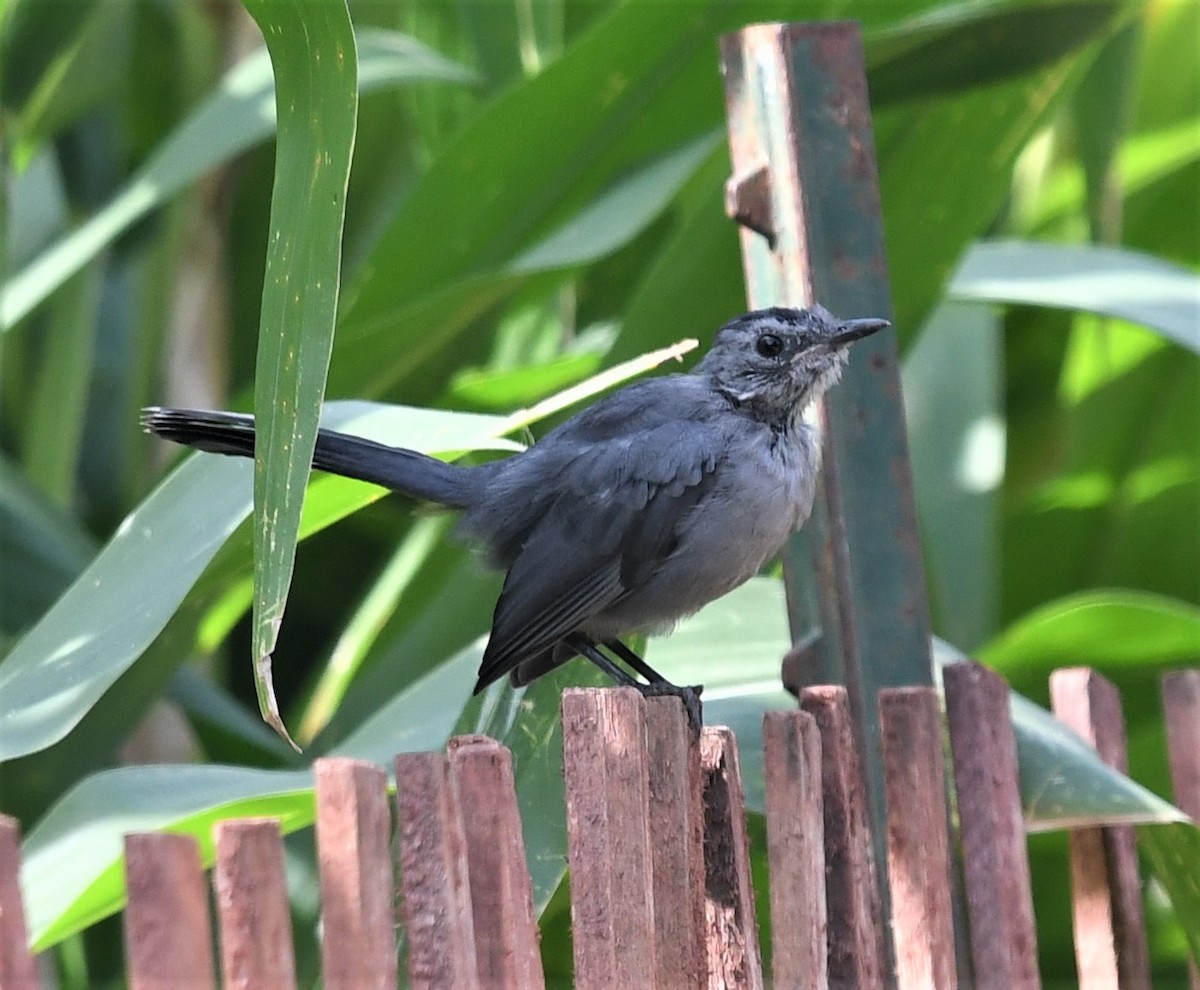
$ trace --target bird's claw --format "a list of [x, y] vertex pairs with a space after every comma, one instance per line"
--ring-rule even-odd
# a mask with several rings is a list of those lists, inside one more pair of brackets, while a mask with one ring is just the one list
[[703, 726], [702, 705], [700, 697], [703, 691], [703, 685], [679, 686], [666, 681], [658, 681], [637, 685], [639, 691], [646, 697], [678, 697], [682, 703], [693, 731], [698, 734]]

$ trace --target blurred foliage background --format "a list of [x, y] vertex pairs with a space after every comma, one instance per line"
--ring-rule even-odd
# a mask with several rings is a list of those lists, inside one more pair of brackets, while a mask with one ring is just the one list
[[[1157, 682], [1162, 671], [1200, 656], [1200, 58], [1200, 5], [1188, 0], [998, 0], [993, 3], [862, 0], [351, 0], [357, 45], [358, 114], [342, 90], [301, 95], [354, 157], [345, 204], [341, 286], [312, 284], [313, 304], [337, 311], [327, 396], [402, 405], [333, 404], [332, 421], [395, 443], [447, 454], [505, 446], [501, 437], [542, 417], [509, 415], [623, 360], [689, 336], [703, 340], [744, 305], [736, 234], [720, 208], [727, 167], [716, 37], [749, 22], [854, 17], [863, 23], [913, 458], [936, 634], [999, 667], [1019, 691], [1042, 703], [1053, 667], [1086, 662], [1118, 681], [1128, 709], [1132, 777], [1168, 797]], [[487, 729], [513, 745], [551, 982], [570, 979], [555, 701], [562, 685], [592, 676], [578, 664], [516, 698], [505, 689], [467, 699], [498, 581], [445, 536], [449, 525], [360, 485], [322, 477], [310, 486], [290, 603], [276, 649], [275, 680], [283, 716], [306, 750], [297, 757], [258, 720], [250, 661], [250, 466], [160, 448], [137, 429], [138, 409], [151, 403], [251, 409], [260, 315], [274, 304], [264, 274], [272, 220], [286, 233], [326, 201], [271, 197], [276, 171], [291, 168], [284, 139], [313, 137], [308, 118], [282, 120], [277, 155], [270, 69], [255, 23], [238, 4], [111, 0], [0, 0], [0, 74], [4, 169], [0, 396], [0, 809], [22, 821], [32, 931], [63, 987], [119, 985], [119, 834], [134, 827], [173, 827], [206, 836], [212, 820], [237, 812], [280, 815], [287, 829], [300, 973], [317, 981], [309, 759], [333, 751], [386, 760], [401, 748], [439, 749], [452, 731]], [[734, 723], [748, 751], [763, 707], [787, 702], [771, 689], [788, 636], [778, 578], [767, 575], [649, 648], [651, 663], [709, 684], [709, 717]], [[1032, 841], [1045, 985], [1074, 985], [1064, 836]], [[1181, 919], [1152, 880], [1146, 890], [1157, 986], [1185, 985]], [[332, 326], [288, 326], [319, 379]], [[314, 46], [344, 43], [350, 27], [334, 25]], [[311, 58], [285, 38], [276, 58]]]

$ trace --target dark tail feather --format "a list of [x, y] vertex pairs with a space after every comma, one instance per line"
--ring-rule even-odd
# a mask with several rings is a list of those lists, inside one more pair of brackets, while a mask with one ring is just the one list
[[[456, 509], [467, 508], [472, 502], [473, 488], [469, 468], [456, 467], [418, 452], [389, 446], [321, 428], [318, 433], [313, 462], [314, 468], [383, 486], [411, 497]], [[146, 431], [172, 441], [209, 452], [253, 458], [255, 442], [254, 416], [242, 414], [152, 407], [142, 411], [141, 423]]]

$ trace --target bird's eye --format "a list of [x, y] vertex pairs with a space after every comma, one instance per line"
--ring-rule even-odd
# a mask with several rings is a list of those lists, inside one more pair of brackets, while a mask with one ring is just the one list
[[756, 342], [756, 349], [759, 355], [765, 358], [773, 358], [779, 356], [784, 348], [783, 340], [778, 336], [774, 334], [767, 333], [759, 336]]

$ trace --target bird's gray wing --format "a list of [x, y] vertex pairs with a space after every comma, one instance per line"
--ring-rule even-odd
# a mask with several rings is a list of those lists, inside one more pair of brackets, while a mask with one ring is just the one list
[[520, 549], [513, 557], [495, 611], [491, 635], [479, 673], [478, 690], [554, 645], [588, 620], [643, 585], [675, 551], [681, 521], [712, 486], [717, 461], [718, 439], [701, 424], [674, 422], [605, 444], [582, 447], [559, 466], [555, 497], [527, 533]]

